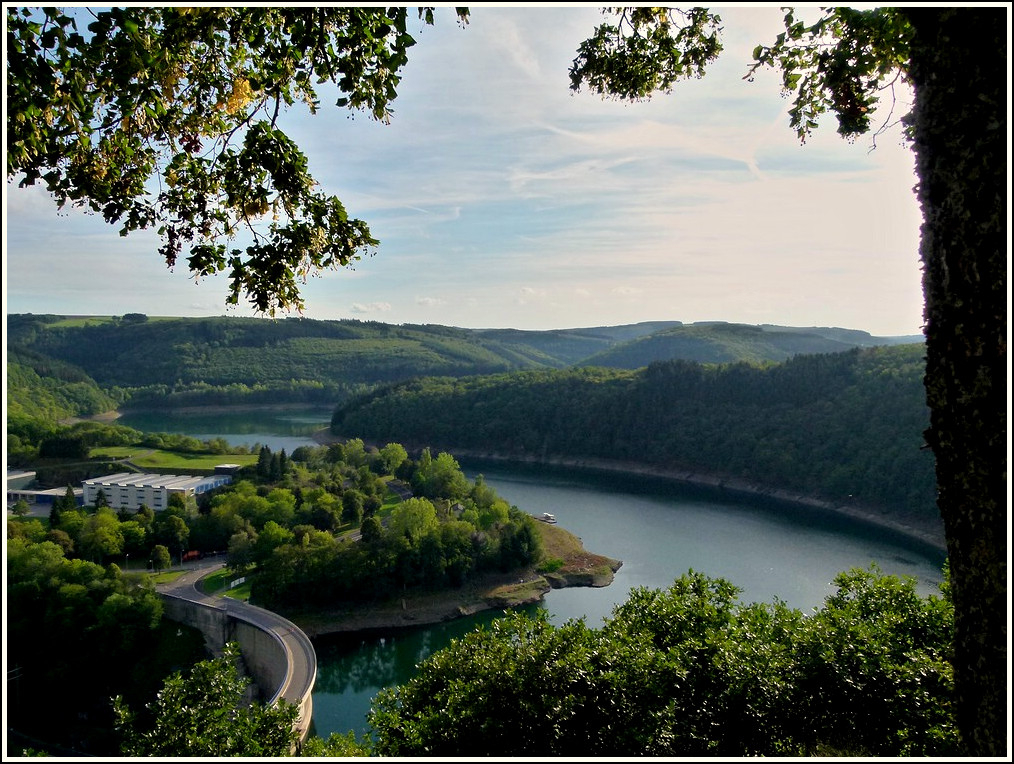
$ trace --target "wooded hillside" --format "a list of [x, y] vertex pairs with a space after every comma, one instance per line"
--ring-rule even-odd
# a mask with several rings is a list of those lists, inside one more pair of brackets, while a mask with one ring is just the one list
[[637, 371], [594, 368], [521, 372], [463, 379], [424, 379], [400, 384], [369, 394], [337, 410], [332, 421], [332, 432], [380, 441], [391, 439], [459, 451], [476, 450], [521, 458], [583, 457], [637, 462], [672, 470], [698, 472], [742, 480], [761, 486], [793, 490], [837, 503], [881, 507], [896, 515], [937, 523], [932, 456], [924, 446], [922, 434], [929, 422], [922, 384], [923, 346], [901, 345], [828, 354], [800, 355], [779, 364], [701, 364], [680, 360], [658, 362]]
[[[350, 320], [324, 321], [299, 318], [269, 319], [227, 317], [195, 318], [150, 317], [143, 315], [72, 317], [49, 315], [17, 314], [7, 316], [8, 372], [20, 382], [7, 396], [10, 408], [31, 407], [37, 392], [60, 386], [56, 380], [38, 382], [12, 364], [27, 366], [42, 376], [102, 389], [119, 407], [148, 408], [292, 402], [331, 406], [378, 386], [424, 376], [462, 377], [532, 369], [560, 369], [579, 364], [630, 369], [675, 358], [705, 361], [780, 361], [797, 353], [828, 352], [897, 342], [905, 338], [879, 338], [853, 330], [817, 328], [760, 327], [715, 323], [685, 325], [675, 321], [544, 331], [505, 329], [466, 329], [436, 325], [396, 325]], [[103, 405], [99, 401], [46, 407], [62, 416], [97, 413]]]

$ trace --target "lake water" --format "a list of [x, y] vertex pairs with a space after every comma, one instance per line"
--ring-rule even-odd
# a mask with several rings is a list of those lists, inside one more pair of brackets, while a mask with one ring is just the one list
[[[836, 515], [716, 491], [692, 488], [658, 479], [618, 476], [567, 469], [513, 466], [458, 460], [471, 480], [479, 473], [506, 500], [531, 514], [554, 513], [562, 527], [579, 536], [587, 550], [624, 561], [609, 587], [553, 590], [527, 612], [544, 609], [555, 624], [578, 617], [597, 627], [635, 587], [665, 588], [689, 569], [727, 579], [742, 590], [742, 600], [768, 602], [778, 599], [805, 612], [818, 608], [833, 590], [831, 580], [839, 572], [876, 563], [885, 573], [912, 576], [923, 594], [938, 593], [945, 553], [895, 533]], [[436, 626], [394, 630], [386, 633], [324, 636], [314, 640], [318, 658], [318, 674], [313, 697], [313, 733], [325, 737], [332, 732], [367, 734], [366, 716], [373, 698], [381, 689], [403, 683], [412, 677], [419, 662], [454, 639], [500, 615], [488, 612]], [[202, 439], [221, 437], [234, 444], [265, 444], [274, 450], [314, 444], [309, 434], [328, 424], [330, 412], [231, 413], [227, 418], [198, 416], [124, 416], [119, 422], [139, 429], [186, 433]]]
[[297, 447], [305, 445], [319, 445], [312, 440], [313, 432], [329, 427], [332, 409], [289, 409], [273, 411], [261, 409], [250, 411], [225, 411], [218, 413], [185, 414], [150, 412], [125, 413], [115, 423], [142, 431], [187, 434], [202, 441], [221, 437], [232, 445], [251, 447], [266, 445], [274, 452], [284, 450], [289, 454]]

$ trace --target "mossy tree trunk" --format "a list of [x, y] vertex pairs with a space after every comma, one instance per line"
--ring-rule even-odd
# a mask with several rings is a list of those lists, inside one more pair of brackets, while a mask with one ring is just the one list
[[923, 265], [927, 365], [925, 381], [932, 422], [925, 436], [935, 454], [939, 505], [946, 531], [955, 615], [954, 665], [958, 723], [968, 754], [978, 756], [1007, 755], [1007, 507], [1006, 422], [1007, 184], [1007, 90], [1006, 9], [1002, 8], [921, 8], [909, 12], [915, 32], [911, 52], [911, 73], [916, 96], [913, 125], [923, 219], [921, 254]]

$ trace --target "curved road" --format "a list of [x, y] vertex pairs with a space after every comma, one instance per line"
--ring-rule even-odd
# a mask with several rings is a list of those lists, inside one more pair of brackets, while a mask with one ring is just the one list
[[287, 657], [288, 669], [284, 680], [269, 702], [274, 702], [279, 696], [299, 707], [310, 693], [314, 684], [316, 672], [316, 655], [310, 639], [293, 623], [275, 613], [229, 597], [208, 595], [199, 590], [198, 583], [202, 578], [224, 567], [222, 562], [198, 562], [191, 568], [184, 567], [184, 572], [173, 581], [156, 586], [158, 591], [215, 608], [224, 608], [230, 616], [247, 622], [274, 636], [279, 642]]

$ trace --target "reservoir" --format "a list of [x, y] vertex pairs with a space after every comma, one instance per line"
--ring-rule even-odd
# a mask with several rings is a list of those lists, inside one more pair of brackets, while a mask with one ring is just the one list
[[[570, 470], [458, 462], [471, 480], [480, 472], [500, 496], [531, 514], [553, 513], [560, 526], [579, 536], [589, 551], [624, 561], [611, 586], [600, 588], [569, 588], [550, 591], [540, 604], [529, 606], [525, 611], [545, 610], [554, 624], [583, 617], [589, 626], [599, 626], [635, 587], [665, 588], [689, 569], [728, 580], [742, 590], [742, 601], [770, 602], [777, 598], [806, 613], [821, 606], [825, 597], [834, 591], [831, 581], [839, 572], [876, 563], [884, 573], [913, 576], [921, 594], [939, 594], [944, 552], [853, 520], [784, 505], [775, 505], [682, 486], [667, 481], [577, 472]], [[372, 699], [382, 688], [400, 684], [414, 676], [416, 664], [457, 637], [492, 620], [500, 613], [486, 612], [439, 625], [402, 629], [386, 633], [320, 636], [314, 640], [319, 665], [314, 697], [314, 733], [326, 738], [331, 732], [367, 734], [366, 716]]]
[[[526, 611], [545, 610], [553, 624], [580, 617], [590, 626], [599, 626], [635, 587], [666, 588], [688, 569], [726, 579], [740, 589], [742, 601], [772, 602], [776, 598], [807, 613], [820, 606], [834, 588], [831, 582], [839, 572], [876, 563], [884, 573], [914, 577], [921, 594], [936, 594], [943, 577], [944, 552], [896, 533], [830, 513], [716, 490], [694, 488], [661, 479], [607, 474], [569, 469], [458, 460], [470, 480], [481, 474], [502, 498], [531, 514], [553, 513], [562, 527], [580, 537], [586, 549], [624, 562], [610, 587], [555, 589]], [[376, 633], [342, 634], [318, 637], [314, 642], [318, 658], [318, 674], [313, 696], [313, 733], [326, 738], [331, 732], [367, 734], [366, 713], [379, 690], [408, 681], [420, 661], [466, 632], [490, 622], [501, 613], [487, 612], [442, 624]], [[328, 423], [330, 412], [231, 413], [227, 419], [190, 416], [123, 416], [118, 423], [150, 431], [179, 432], [203, 439], [221, 437], [233, 444], [264, 444], [275, 450], [315, 444], [310, 435]]]

